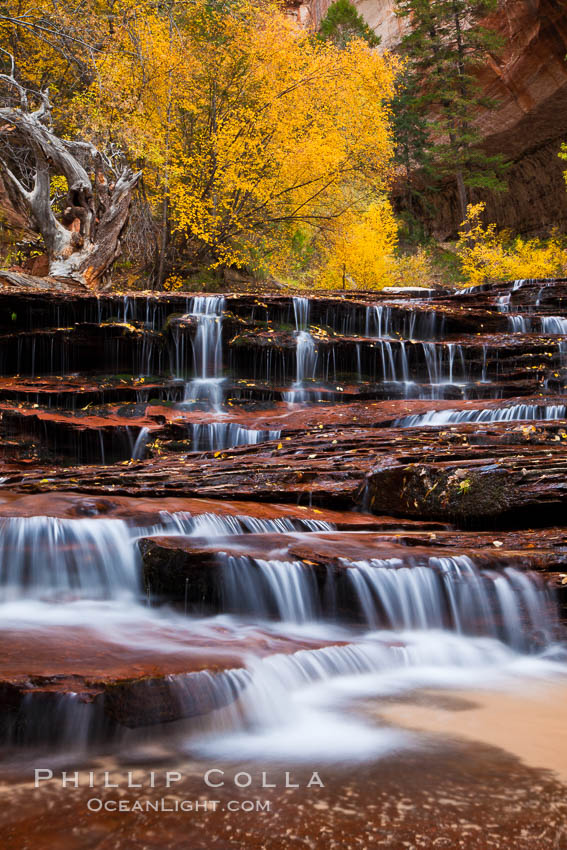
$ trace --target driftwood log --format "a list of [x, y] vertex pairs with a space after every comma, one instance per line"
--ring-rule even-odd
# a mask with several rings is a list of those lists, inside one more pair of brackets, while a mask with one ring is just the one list
[[[141, 175], [122, 162], [117, 166], [93, 145], [87, 142], [62, 139], [52, 129], [51, 106], [48, 90], [30, 94], [16, 79], [12, 70], [12, 74], [0, 74], [0, 81], [19, 97], [19, 106], [7, 105], [0, 107], [0, 167], [19, 198], [28, 209], [43, 239], [49, 263], [49, 274], [51, 278], [67, 279], [94, 289], [104, 288], [114, 262], [119, 255], [121, 235], [127, 223], [133, 193]], [[63, 176], [67, 184], [67, 194], [62, 215], [56, 217], [50, 196], [51, 178], [55, 175]], [[33, 99], [38, 103], [37, 108], [31, 108]]]

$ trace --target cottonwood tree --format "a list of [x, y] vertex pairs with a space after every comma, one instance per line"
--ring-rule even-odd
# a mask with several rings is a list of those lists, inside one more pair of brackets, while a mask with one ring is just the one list
[[[0, 107], [0, 168], [22, 203], [27, 207], [44, 242], [51, 276], [71, 279], [92, 289], [102, 288], [108, 281], [111, 268], [120, 253], [121, 236], [127, 223], [132, 195], [142, 173], [133, 172], [120, 156], [112, 158], [104, 154], [89, 142], [63, 139], [55, 133], [52, 124], [52, 107], [48, 91], [30, 92], [15, 78], [13, 60], [10, 74], [0, 74], [0, 82], [4, 90], [4, 105]], [[63, 202], [58, 217], [52, 191], [55, 177], [63, 178], [66, 185]]]
[[231, 266], [279, 275], [297, 242], [311, 246], [322, 229], [356, 204], [357, 210], [388, 188], [392, 147], [388, 109], [397, 62], [381, 56], [358, 37], [341, 49], [332, 42], [315, 39], [288, 19], [279, 5], [245, 0], [228, 4], [188, 0], [177, 4], [136, 15], [108, 42], [111, 55], [98, 61], [96, 79], [85, 101], [82, 123], [92, 125], [100, 138], [111, 125], [113, 134], [144, 166], [144, 179], [155, 211], [164, 222], [165, 195], [170, 232], [182, 262], [173, 268], [189, 272]]

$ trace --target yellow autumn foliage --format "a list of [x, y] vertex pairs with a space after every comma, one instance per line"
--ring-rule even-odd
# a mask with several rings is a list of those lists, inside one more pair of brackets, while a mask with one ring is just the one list
[[370, 204], [364, 211], [351, 210], [329, 226], [322, 241], [321, 260], [315, 276], [315, 285], [320, 288], [331, 289], [349, 288], [370, 289], [380, 289], [386, 286], [422, 286], [427, 284], [432, 275], [429, 258], [425, 250], [420, 248], [414, 255], [396, 256], [398, 240], [398, 226], [388, 199], [383, 198]]
[[462, 224], [457, 249], [463, 273], [469, 285], [507, 280], [561, 276], [567, 273], [567, 240], [558, 234], [554, 234], [548, 239], [526, 239], [520, 236], [513, 237], [506, 231], [498, 232], [494, 223], [484, 226], [481, 220], [485, 207], [484, 202], [474, 205], [469, 205], [467, 220]]
[[[295, 23], [276, 0], [132, 0], [85, 0], [80, 11], [48, 0], [7, 0], [0, 30], [2, 42], [13, 46], [18, 77], [35, 89], [50, 85], [57, 131], [68, 137], [88, 138], [114, 155], [120, 150], [144, 175], [144, 196], [149, 202], [156, 228], [172, 240], [186, 270], [235, 265], [263, 274], [294, 277], [316, 264], [322, 285], [330, 285], [342, 263], [359, 286], [384, 285], [386, 266], [391, 266], [396, 239], [395, 221], [387, 201], [393, 149], [389, 103], [394, 92], [398, 61], [369, 47], [364, 41], [353, 40], [343, 49], [314, 37]], [[163, 274], [171, 287], [179, 269], [173, 266]], [[341, 258], [332, 257], [333, 245]]]
[[101, 135], [107, 132], [147, 168], [146, 184], [157, 205], [166, 194], [173, 229], [188, 256], [199, 266], [241, 265], [273, 272], [281, 270], [298, 227], [312, 240], [316, 240], [322, 223], [343, 217], [345, 192], [357, 195], [361, 203], [387, 190], [392, 150], [388, 102], [392, 95], [397, 63], [356, 40], [344, 49], [314, 39], [287, 17], [278, 3], [243, 0], [226, 5], [191, 0], [172, 7], [172, 17], [164, 16], [153, 3], [139, 4], [96, 62], [96, 78], [89, 90], [76, 98], [77, 124], [80, 117]]
[[322, 261], [315, 285], [325, 288], [336, 289], [343, 285], [343, 279], [346, 287], [367, 288], [380, 288], [391, 283], [392, 268], [395, 263], [394, 254], [397, 243], [397, 225], [390, 203], [385, 200], [372, 202], [362, 214], [352, 209], [331, 223], [326, 234], [322, 251]]

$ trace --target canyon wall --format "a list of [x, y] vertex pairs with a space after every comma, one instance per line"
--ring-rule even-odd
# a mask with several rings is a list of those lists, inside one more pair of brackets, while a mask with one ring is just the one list
[[[557, 156], [561, 142], [567, 140], [567, 5], [559, 0], [504, 0], [500, 5], [498, 14], [487, 20], [488, 25], [499, 31], [505, 40], [505, 46], [500, 56], [492, 58], [479, 72], [479, 78], [487, 95], [497, 103], [496, 109], [479, 113], [476, 120], [484, 139], [484, 147], [491, 153], [502, 152], [511, 164], [508, 176], [509, 191], [505, 193], [478, 193], [477, 198], [487, 201], [487, 217], [501, 225], [529, 234], [544, 234], [555, 226], [567, 231], [567, 194], [563, 173], [566, 166]], [[434, 202], [435, 214], [431, 223], [434, 231], [441, 239], [454, 233], [459, 219], [456, 194], [450, 186]]]

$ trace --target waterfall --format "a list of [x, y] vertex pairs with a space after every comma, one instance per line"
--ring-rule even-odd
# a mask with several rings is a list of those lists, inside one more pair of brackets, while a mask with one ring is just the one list
[[296, 340], [296, 378], [291, 391], [283, 393], [283, 399], [289, 403], [296, 403], [311, 400], [317, 400], [321, 397], [319, 393], [310, 392], [305, 389], [305, 380], [314, 381], [316, 373], [318, 356], [313, 338], [307, 329], [309, 325], [310, 303], [308, 298], [293, 296], [293, 302], [296, 330], [295, 334]]
[[193, 378], [185, 387], [185, 402], [205, 401], [217, 408], [222, 404], [222, 317], [225, 307], [225, 296], [195, 296], [192, 300], [189, 315], [197, 319], [197, 330], [192, 341], [193, 355]]
[[252, 559], [247, 557], [227, 556], [222, 559], [222, 581], [223, 601], [225, 609], [234, 612], [253, 614], [262, 617], [273, 615], [283, 621], [301, 623], [315, 620], [318, 614], [317, 587], [314, 574], [300, 562], [290, 562], [274, 560]]
[[521, 315], [512, 315], [508, 317], [509, 327], [512, 333], [527, 333], [531, 332], [531, 321], [528, 317]]
[[296, 331], [303, 331], [307, 330], [309, 326], [310, 308], [310, 300], [306, 297], [293, 296], [293, 305]]
[[256, 444], [266, 441], [279, 439], [281, 434], [280, 430], [260, 430], [250, 429], [234, 423], [213, 422], [206, 424], [193, 424], [189, 426], [192, 451], [212, 451], [228, 449], [239, 446]]
[[326, 521], [283, 517], [267, 519], [246, 516], [222, 516], [211, 514], [170, 513], [163, 511], [160, 515], [160, 522], [153, 526], [132, 526], [122, 520], [98, 518], [62, 519], [45, 516], [0, 518], [0, 602], [22, 598], [58, 599], [67, 597], [93, 599], [135, 598], [139, 591], [139, 561], [134, 543], [137, 538], [156, 535], [181, 535], [212, 539], [229, 535], [256, 534], [273, 534], [314, 531], [332, 531], [335, 527]]
[[[499, 572], [479, 569], [469, 557], [426, 558], [421, 564], [418, 559], [394, 559], [353, 562], [342, 560], [343, 566], [334, 576], [327, 574], [321, 585], [314, 568], [298, 561], [265, 560], [243, 556], [221, 556], [223, 601], [226, 610], [263, 616], [273, 616], [289, 622], [305, 622], [322, 617], [340, 618], [340, 611], [328, 609], [328, 599], [344, 599], [340, 610], [358, 611], [368, 628], [396, 630], [421, 629], [443, 629], [460, 633], [496, 637], [519, 649], [527, 648], [532, 630], [548, 634], [550, 625], [550, 592], [531, 576], [508, 567]], [[329, 597], [324, 585], [334, 584], [334, 591]], [[343, 602], [353, 593], [355, 606]], [[347, 581], [352, 593], [344, 586]]]
[[454, 410], [448, 409], [407, 416], [399, 419], [392, 423], [394, 427], [442, 426], [450, 424], [456, 424], [482, 422], [502, 422], [520, 420], [559, 420], [567, 418], [567, 408], [563, 405], [548, 405], [518, 404], [505, 407], [464, 410]]
[[409, 311], [387, 305], [368, 305], [365, 309], [364, 335], [369, 338], [396, 339], [400, 338], [430, 340], [443, 338], [445, 325], [445, 316], [440, 316], [434, 311]]
[[[363, 697], [383, 697], [410, 692], [416, 687], [466, 687], [483, 686], [485, 680], [479, 670], [504, 674], [509, 670], [512, 682], [518, 655], [502, 644], [486, 639], [473, 642], [459, 635], [436, 631], [429, 632], [404, 632], [400, 643], [388, 641], [388, 636], [370, 635], [356, 644], [330, 646], [315, 650], [302, 650], [289, 655], [280, 654], [250, 661], [246, 670], [229, 670], [211, 679], [210, 686], [217, 693], [216, 704], [227, 707], [218, 712], [207, 733], [198, 728], [198, 735], [188, 741], [189, 752], [238, 760], [276, 758], [283, 761], [323, 762], [327, 761], [370, 760], [416, 744], [415, 740], [395, 728], [379, 726], [362, 717], [341, 711], [345, 701]], [[174, 683], [177, 698], [190, 704], [192, 693], [181, 676]]]
[[[453, 385], [467, 381], [467, 369], [462, 346], [452, 343], [440, 344], [421, 342], [428, 376], [428, 382], [431, 387], [431, 394], [433, 398], [443, 395], [441, 389], [444, 385]], [[456, 364], [458, 368], [459, 376], [455, 376]]]
[[297, 532], [326, 532], [335, 530], [335, 525], [323, 520], [281, 517], [267, 519], [243, 515], [221, 515], [209, 513], [193, 515], [186, 512], [170, 513], [166, 511], [160, 511], [160, 522], [150, 527], [133, 527], [130, 535], [146, 537], [151, 536], [176, 535], [191, 536], [211, 539], [233, 535], [254, 534], [279, 534]]
[[370, 305], [366, 307], [365, 318], [365, 337], [385, 338], [391, 336], [391, 310], [388, 306], [380, 305]]
[[347, 572], [369, 627], [399, 630], [418, 629], [448, 629], [461, 633], [496, 637], [520, 650], [527, 649], [531, 632], [550, 633], [549, 591], [530, 576], [508, 567], [498, 574], [492, 571], [480, 572], [470, 557], [429, 558], [427, 565], [408, 567], [395, 558], [389, 561], [374, 560], [354, 563]]
[[41, 599], [69, 596], [90, 599], [109, 599], [127, 596], [134, 598], [139, 589], [139, 572], [137, 556], [131, 542], [131, 533], [123, 520], [101, 519], [61, 519], [43, 516], [0, 519], [0, 600], [5, 601], [23, 597]]
[[145, 427], [140, 429], [132, 450], [132, 459], [137, 460], [143, 459], [150, 434], [149, 428]]
[[567, 335], [567, 318], [556, 316], [549, 316], [547, 317], [542, 317], [541, 319], [542, 333], [555, 334]]

